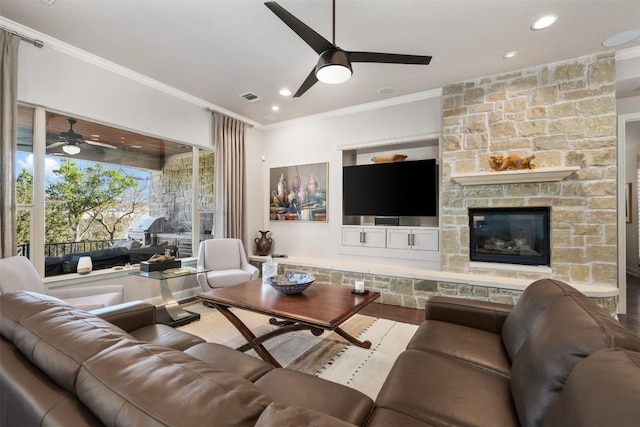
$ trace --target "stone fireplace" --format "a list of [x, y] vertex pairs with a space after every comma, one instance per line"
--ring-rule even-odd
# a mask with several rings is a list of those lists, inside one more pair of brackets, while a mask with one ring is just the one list
[[470, 261], [543, 266], [550, 266], [550, 229], [549, 225], [550, 211], [549, 207], [534, 207], [530, 208], [474, 208], [469, 210], [470, 248]]
[[[617, 200], [616, 191], [617, 157], [615, 79], [615, 52], [606, 52], [504, 74], [453, 84], [443, 88], [442, 111], [441, 169], [442, 173], [440, 223], [442, 231], [442, 271], [533, 280], [550, 277], [574, 284], [589, 284], [617, 287]], [[500, 263], [478, 263], [471, 260], [469, 216], [469, 209], [550, 207], [550, 252], [549, 267], [510, 266]], [[524, 157], [535, 155], [535, 170], [576, 167], [570, 175], [558, 180], [512, 180], [513, 172], [490, 172], [489, 156], [512, 154]], [[496, 178], [490, 183], [461, 184], [454, 177], [465, 174], [477, 174]]]

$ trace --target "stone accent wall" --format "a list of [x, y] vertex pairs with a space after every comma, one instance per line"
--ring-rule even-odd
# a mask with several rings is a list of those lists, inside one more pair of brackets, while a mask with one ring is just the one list
[[[614, 53], [610, 52], [450, 85], [442, 90], [442, 209], [440, 218], [443, 238], [442, 251], [442, 270], [531, 279], [553, 277], [567, 282], [617, 286], [616, 136], [615, 63]], [[510, 207], [514, 206], [551, 206], [551, 274], [544, 273], [471, 267], [469, 257], [468, 207]], [[546, 183], [461, 186], [451, 180], [451, 174], [490, 171], [488, 160], [490, 155], [536, 156], [532, 163], [538, 168], [568, 166], [580, 166], [580, 170], [562, 182]]]
[[[384, 275], [354, 272], [343, 270], [294, 265], [278, 264], [278, 274], [295, 273], [312, 274], [318, 282], [327, 283], [354, 289], [356, 280], [364, 280], [366, 289], [380, 292], [381, 296], [375, 302], [411, 308], [424, 309], [428, 299], [433, 296], [450, 296], [483, 301], [487, 301], [515, 305], [522, 292], [518, 290], [484, 286], [478, 286], [441, 280], [426, 280]], [[606, 298], [592, 298], [592, 300], [605, 309], [607, 313], [615, 317], [617, 313], [617, 297], [610, 297]], [[260, 269], [262, 262], [250, 262]]]
[[[192, 181], [192, 171], [193, 167], [192, 156], [188, 155], [174, 156], [167, 160], [161, 172], [152, 173], [150, 189], [149, 216], [164, 216], [169, 222], [170, 231], [191, 231], [191, 224], [193, 201], [194, 195]], [[213, 200], [214, 178], [214, 153], [201, 153], [199, 160], [199, 191], [200, 197], [199, 204], [201, 209], [207, 210], [201, 213], [201, 221], [200, 228], [202, 232], [213, 229]]]

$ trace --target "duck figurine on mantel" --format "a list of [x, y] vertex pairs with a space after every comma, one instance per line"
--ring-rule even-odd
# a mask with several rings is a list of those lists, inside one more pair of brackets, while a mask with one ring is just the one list
[[266, 235], [271, 231], [258, 231], [262, 234], [260, 238], [255, 238], [254, 241], [256, 246], [255, 251], [258, 256], [265, 256], [269, 254], [271, 250], [273, 239]]

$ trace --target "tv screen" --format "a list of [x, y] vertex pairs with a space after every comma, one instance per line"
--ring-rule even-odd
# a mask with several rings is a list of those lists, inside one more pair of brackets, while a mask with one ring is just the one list
[[343, 167], [343, 205], [344, 215], [375, 216], [437, 216], [437, 171], [435, 159], [425, 160], [350, 166]]

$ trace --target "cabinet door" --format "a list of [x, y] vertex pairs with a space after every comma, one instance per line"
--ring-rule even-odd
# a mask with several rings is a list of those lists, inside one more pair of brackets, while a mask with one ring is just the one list
[[430, 230], [412, 229], [411, 231], [413, 235], [412, 240], [413, 245], [412, 246], [412, 250], [435, 251], [439, 251], [439, 237], [438, 230], [428, 229]]
[[343, 228], [343, 233], [342, 244], [345, 246], [363, 246], [362, 239], [362, 232], [363, 232], [362, 228], [348, 227], [350, 228]]
[[395, 228], [388, 228], [387, 231], [387, 248], [394, 249], [411, 249], [410, 241], [411, 235], [411, 229]]
[[363, 228], [363, 246], [368, 247], [385, 248], [386, 244], [386, 233], [384, 228]]

